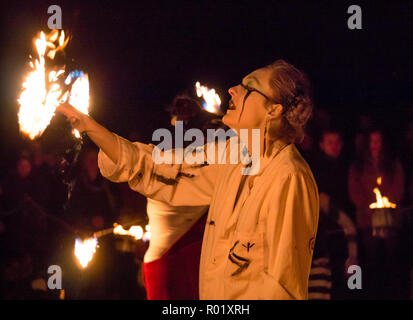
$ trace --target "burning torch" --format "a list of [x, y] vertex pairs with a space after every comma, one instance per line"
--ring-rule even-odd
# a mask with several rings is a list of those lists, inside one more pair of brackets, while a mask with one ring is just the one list
[[[33, 140], [41, 136], [48, 126], [55, 114], [56, 108], [63, 102], [68, 102], [81, 112], [87, 114], [89, 109], [89, 82], [88, 75], [81, 71], [75, 70], [67, 74], [64, 66], [58, 67], [50, 65], [57, 52], [63, 50], [67, 44], [69, 40], [65, 35], [64, 31], [53, 30], [49, 35], [41, 31], [35, 42], [37, 57], [32, 57], [29, 64], [31, 69], [26, 76], [22, 86], [22, 90], [18, 102], [20, 106], [18, 114], [18, 119], [21, 132]], [[67, 204], [70, 199], [76, 181], [73, 172], [83, 145], [82, 137], [78, 131], [74, 129], [75, 144], [73, 150], [66, 150], [66, 158], [72, 155], [70, 161], [65, 158], [62, 161], [62, 168], [63, 181], [67, 186], [67, 200], [64, 206], [66, 208]]]
[[113, 234], [121, 236], [128, 236], [132, 238], [136, 241], [140, 240], [146, 242], [150, 240], [151, 236], [151, 232], [150, 225], [146, 225], [144, 229], [141, 225], [131, 225], [127, 228], [119, 224], [114, 223], [113, 228], [110, 228], [95, 232], [91, 237], [85, 239], [75, 238], [75, 245], [74, 254], [82, 269], [85, 269], [92, 260], [95, 253], [98, 247], [98, 239], [104, 236], [108, 235]]
[[[383, 238], [387, 238], [389, 228], [395, 227], [394, 215], [396, 206], [396, 204], [389, 201], [389, 200], [386, 196], [382, 196], [379, 187], [376, 187], [373, 190], [376, 196], [376, 202], [369, 205], [369, 209], [373, 209], [372, 218], [372, 229], [373, 236]], [[380, 186], [382, 182], [382, 178], [380, 176], [377, 180], [378, 186]]]

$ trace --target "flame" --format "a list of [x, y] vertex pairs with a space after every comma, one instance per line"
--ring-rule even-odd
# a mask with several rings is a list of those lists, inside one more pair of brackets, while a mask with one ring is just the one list
[[64, 67], [57, 70], [47, 70], [45, 56], [54, 59], [57, 51], [64, 49], [69, 40], [65, 35], [63, 31], [54, 30], [47, 35], [43, 31], [35, 41], [35, 45], [38, 57], [34, 60], [30, 55], [31, 61], [29, 63], [31, 70], [26, 77], [22, 85], [22, 91], [18, 100], [20, 107], [18, 115], [18, 120], [21, 132], [27, 135], [30, 139], [34, 139], [40, 136], [45, 130], [49, 124], [55, 113], [56, 108], [60, 103], [72, 98], [75, 108], [87, 114], [89, 106], [89, 83], [87, 75], [78, 78], [73, 84], [70, 93], [64, 92], [59, 82], [65, 71]]
[[380, 185], [381, 185], [382, 181], [382, 177], [378, 177], [377, 180], [377, 184]]
[[[396, 204], [390, 202], [388, 198], [384, 196], [382, 196], [380, 191], [379, 188], [375, 187], [373, 190], [373, 191], [376, 195], [376, 202], [369, 205], [369, 208], [373, 209], [378, 208], [396, 208]], [[381, 185], [382, 181], [382, 177], [378, 177], [377, 180], [377, 184], [380, 185]]]
[[51, 119], [54, 115], [55, 109], [59, 102], [59, 98], [61, 94], [61, 90], [58, 84], [55, 83], [56, 78], [62, 73], [63, 69], [57, 71], [51, 71], [46, 78], [45, 60], [44, 56], [48, 48], [55, 48], [53, 43], [47, 41], [45, 33], [41, 32], [39, 38], [35, 40], [35, 44], [39, 58], [29, 63], [33, 70], [30, 72], [23, 83], [23, 89], [18, 100], [20, 107], [18, 116], [21, 131], [25, 133], [32, 139], [40, 136], [49, 124]]
[[[72, 86], [69, 96], [68, 102], [74, 107], [81, 112], [88, 115], [89, 107], [89, 82], [88, 75], [81, 72], [79, 76], [75, 81]], [[80, 133], [75, 128], [73, 132], [77, 138], [80, 138]], [[70, 75], [65, 81], [65, 83], [71, 83], [72, 77], [68, 82]]]
[[74, 251], [75, 255], [79, 262], [82, 267], [82, 268], [86, 268], [89, 263], [92, 259], [98, 245], [98, 241], [96, 237], [92, 237], [94, 238], [89, 238], [84, 240], [78, 239], [80, 238], [75, 239], [75, 249]]
[[150, 225], [146, 225], [145, 228], [146, 232], [144, 234], [142, 238], [143, 242], [144, 240], [145, 242], [150, 240], [151, 236], [151, 229]]
[[210, 89], [207, 87], [202, 85], [198, 82], [197, 81], [195, 85], [197, 96], [199, 97], [203, 97], [203, 98], [205, 102], [203, 106], [205, 110], [211, 113], [218, 113], [221, 104], [221, 100], [219, 96], [215, 91], [215, 89]]
[[132, 226], [128, 229], [130, 230], [125, 230], [122, 225], [119, 225], [115, 223], [114, 226], [113, 233], [115, 234], [122, 235], [126, 235], [134, 237], [137, 240], [143, 239], [142, 238], [144, 234], [143, 230], [141, 226]]

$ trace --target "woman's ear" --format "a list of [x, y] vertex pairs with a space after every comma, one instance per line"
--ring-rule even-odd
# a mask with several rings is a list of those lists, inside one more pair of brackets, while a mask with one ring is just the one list
[[284, 107], [280, 104], [271, 104], [269, 110], [268, 115], [270, 120], [278, 118], [282, 116], [283, 108]]

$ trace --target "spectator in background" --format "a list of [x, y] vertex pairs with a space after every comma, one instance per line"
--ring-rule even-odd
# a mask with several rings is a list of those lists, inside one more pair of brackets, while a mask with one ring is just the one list
[[[334, 297], [333, 293], [339, 291], [333, 286], [343, 286], [343, 281], [334, 281], [336, 277], [343, 280], [350, 265], [358, 265], [358, 248], [356, 240], [356, 229], [354, 224], [347, 214], [336, 206], [330, 197], [325, 193], [320, 193], [320, 209], [319, 222], [312, 263], [309, 281], [309, 300], [327, 300], [344, 297], [343, 293], [338, 293], [339, 297]], [[344, 266], [337, 267], [333, 259], [337, 249], [336, 244], [336, 238], [339, 232], [343, 232], [347, 241], [347, 255]], [[335, 270], [340, 270], [339, 274], [334, 274]]]
[[368, 146], [362, 155], [351, 166], [349, 172], [349, 192], [351, 200], [356, 207], [356, 215], [357, 225], [360, 229], [365, 230], [371, 228], [371, 212], [368, 205], [376, 201], [373, 189], [377, 184], [377, 178], [382, 176], [382, 183], [380, 187], [381, 193], [389, 198], [389, 200], [396, 203], [400, 203], [404, 192], [404, 171], [401, 163], [398, 159], [394, 158], [387, 148], [382, 132], [376, 129], [369, 134]]
[[347, 183], [348, 177], [348, 164], [343, 157], [342, 153], [343, 147], [343, 139], [340, 131], [335, 129], [324, 129], [321, 134], [319, 145], [320, 152], [318, 154], [312, 166], [315, 178], [320, 191], [325, 193], [331, 197], [336, 206], [345, 211], [349, 214], [353, 214], [353, 208], [349, 199]]
[[366, 148], [366, 144], [368, 146], [369, 132], [372, 131], [374, 126], [372, 117], [368, 115], [360, 115], [359, 118], [359, 122], [358, 129], [356, 133], [354, 138], [354, 142], [356, 157], [358, 158], [362, 158]]
[[[349, 172], [349, 192], [351, 200], [356, 208], [356, 219], [363, 248], [366, 270], [363, 274], [367, 275], [367, 282], [370, 298], [382, 298], [386, 296], [386, 293], [393, 297], [397, 296], [398, 292], [397, 280], [394, 276], [399, 276], [399, 272], [396, 260], [396, 250], [398, 246], [398, 233], [393, 228], [386, 239], [382, 239], [373, 237], [371, 219], [373, 213], [369, 207], [370, 204], [376, 201], [375, 195], [372, 189], [377, 186], [377, 178], [382, 176], [382, 182], [380, 186], [380, 190], [383, 196], [387, 196], [392, 203], [400, 204], [404, 190], [404, 173], [403, 168], [399, 160], [394, 157], [389, 151], [382, 131], [378, 130], [372, 130], [369, 135], [368, 144], [361, 155], [351, 166]], [[390, 280], [389, 288], [383, 288], [378, 285], [385, 282], [385, 276], [394, 277]], [[379, 281], [378, 275], [382, 276]], [[381, 258], [378, 253], [383, 255]]]
[[320, 194], [320, 210], [319, 223], [310, 278], [309, 299], [318, 299], [343, 298], [345, 290], [344, 275], [350, 265], [357, 264], [358, 253], [356, 239], [356, 229], [352, 220], [347, 212], [352, 213], [349, 203], [347, 187], [347, 171], [348, 167], [342, 156], [343, 143], [341, 134], [338, 130], [326, 128], [320, 132], [319, 152], [313, 161], [313, 170]]
[[303, 156], [307, 161], [313, 168], [314, 163], [317, 159], [319, 152], [317, 142], [323, 131], [331, 126], [331, 114], [324, 109], [317, 108], [314, 113], [313, 117], [308, 123], [303, 141], [298, 144], [297, 145]]

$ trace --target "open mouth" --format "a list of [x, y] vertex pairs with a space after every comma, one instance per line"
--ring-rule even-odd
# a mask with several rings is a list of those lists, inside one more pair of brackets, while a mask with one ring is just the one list
[[230, 100], [229, 103], [228, 110], [235, 110], [236, 108], [236, 107], [232, 100]]

